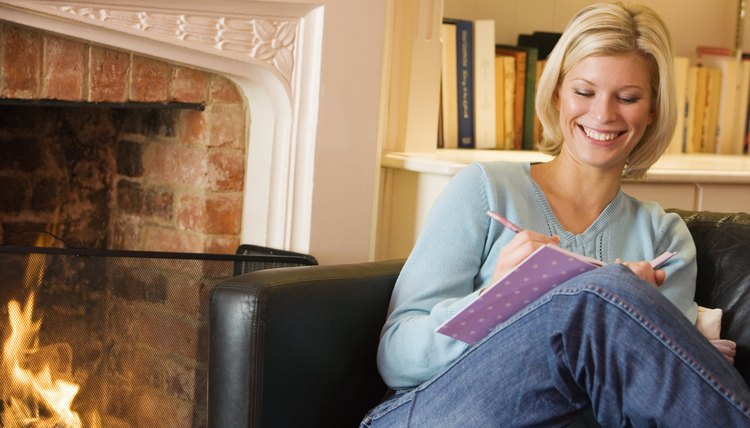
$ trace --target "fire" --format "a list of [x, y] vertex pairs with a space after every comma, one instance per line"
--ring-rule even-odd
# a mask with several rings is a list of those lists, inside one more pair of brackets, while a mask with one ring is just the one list
[[[23, 307], [15, 299], [8, 304], [11, 332], [3, 348], [2, 371], [4, 389], [2, 397], [5, 404], [2, 416], [2, 426], [7, 428], [38, 427], [56, 427], [79, 428], [83, 425], [77, 413], [70, 408], [72, 402], [79, 389], [78, 385], [60, 378], [55, 379], [49, 362], [43, 361], [41, 370], [35, 371], [31, 369], [44, 353], [37, 342], [42, 320], [33, 320], [34, 295], [32, 291]], [[55, 370], [55, 376], [70, 374]]]
[[[29, 263], [24, 274], [24, 287], [29, 293], [24, 305], [13, 299], [8, 304], [10, 334], [2, 349], [2, 360], [0, 364], [0, 428], [79, 428], [83, 426], [81, 418], [76, 411], [72, 410], [71, 405], [80, 387], [72, 381], [72, 350], [69, 344], [56, 344], [40, 346], [39, 334], [42, 323], [41, 319], [34, 320], [34, 310], [35, 290], [39, 290], [46, 270], [43, 263], [35, 264]], [[53, 238], [58, 231], [59, 206], [55, 213], [50, 234], [41, 234], [34, 245], [38, 247], [53, 247]], [[102, 424], [99, 414], [94, 411], [89, 413], [87, 426], [93, 428], [101, 428]]]

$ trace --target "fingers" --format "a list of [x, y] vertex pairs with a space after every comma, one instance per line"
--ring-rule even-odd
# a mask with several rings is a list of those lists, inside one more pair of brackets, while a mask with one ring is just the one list
[[504, 247], [500, 251], [493, 275], [495, 281], [511, 270], [522, 261], [539, 248], [544, 245], [549, 244], [559, 245], [560, 241], [559, 237], [546, 235], [532, 231], [526, 230], [520, 232]]
[[711, 344], [724, 355], [725, 358], [733, 364], [736, 353], [736, 344], [734, 341], [723, 339], [713, 339], [715, 340], [710, 340]]
[[666, 272], [663, 270], [655, 270], [654, 273], [654, 277], [657, 286], [661, 286], [664, 282], [666, 278]]
[[658, 287], [663, 284], [666, 277], [666, 272], [662, 270], [654, 270], [649, 261], [639, 261], [637, 262], [623, 262], [622, 264], [628, 267], [635, 275], [654, 286]]

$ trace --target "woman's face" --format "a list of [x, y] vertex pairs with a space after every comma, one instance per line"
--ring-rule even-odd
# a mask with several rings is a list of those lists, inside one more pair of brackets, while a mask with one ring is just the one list
[[611, 56], [590, 56], [579, 62], [564, 78], [559, 90], [558, 105], [560, 125], [564, 139], [562, 151], [580, 163], [601, 169], [622, 169], [630, 153], [640, 140], [648, 125], [653, 122], [652, 95], [650, 88], [650, 68], [646, 60], [635, 54]]

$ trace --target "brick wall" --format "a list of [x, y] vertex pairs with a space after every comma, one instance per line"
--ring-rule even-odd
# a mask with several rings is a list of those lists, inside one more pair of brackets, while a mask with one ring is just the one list
[[129, 106], [133, 103], [197, 103], [205, 106], [204, 110], [154, 108], [52, 107], [4, 106], [0, 115], [0, 241], [7, 244], [30, 245], [34, 231], [49, 230], [56, 223], [55, 231], [68, 243], [108, 249], [232, 253], [239, 243], [240, 224], [245, 165], [247, 106], [235, 85], [225, 77], [5, 23], [0, 22], [0, 98], [18, 100], [54, 100], [94, 103], [115, 103]]

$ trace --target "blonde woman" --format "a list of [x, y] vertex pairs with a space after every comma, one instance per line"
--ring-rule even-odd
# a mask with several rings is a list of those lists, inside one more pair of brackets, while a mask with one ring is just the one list
[[[694, 300], [696, 274], [695, 247], [687, 227], [676, 214], [666, 214], [659, 205], [635, 199], [620, 191], [622, 177], [641, 177], [660, 156], [670, 140], [676, 119], [671, 42], [667, 27], [652, 10], [639, 5], [602, 3], [586, 7], [573, 17], [549, 58], [540, 82], [536, 106], [545, 131], [541, 149], [555, 156], [549, 163], [500, 163], [472, 164], [455, 176], [434, 206], [395, 286], [378, 353], [380, 375], [396, 393], [366, 416], [361, 426], [489, 427], [534, 426], [566, 426], [590, 411], [603, 426], [750, 426], [750, 391], [730, 362], [733, 349], [724, 356], [694, 328], [698, 310]], [[551, 244], [609, 263], [605, 267], [577, 277], [549, 292], [473, 347], [435, 332], [436, 328], [541, 245]], [[496, 211], [524, 230], [518, 233], [487, 217], [486, 211]], [[668, 250], [678, 254], [656, 271], [647, 261]]]

